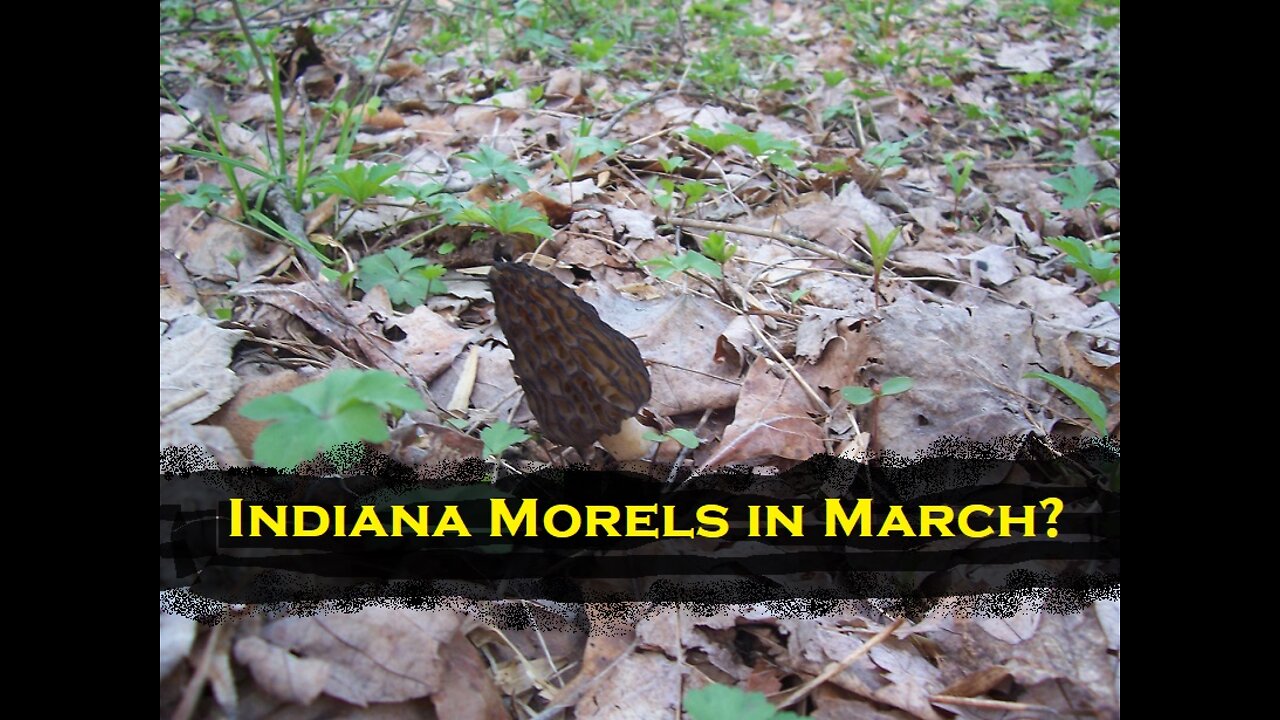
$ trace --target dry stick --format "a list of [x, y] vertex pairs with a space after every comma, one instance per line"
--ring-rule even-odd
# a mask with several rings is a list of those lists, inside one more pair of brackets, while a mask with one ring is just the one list
[[[395, 33], [402, 21], [410, 0], [402, 0], [390, 25], [386, 42], [379, 57], [373, 67], [372, 72], [372, 76], [376, 81], [377, 75], [388, 55], [394, 40]], [[375, 84], [369, 96], [376, 96], [380, 89], [380, 85]]]
[[224, 622], [217, 625], [211, 630], [206, 640], [206, 644], [202, 652], [196, 671], [184, 690], [181, 700], [173, 715], [173, 720], [188, 720], [192, 715], [200, 698], [212, 668], [216, 647], [219, 645], [229, 623]]
[[1047, 706], [982, 698], [974, 698], [945, 695], [931, 695], [928, 699], [933, 703], [957, 705], [1000, 711], [1021, 711], [1055, 713], [1054, 709]]
[[666, 217], [661, 220], [669, 225], [750, 235], [772, 239], [811, 251], [837, 261], [861, 273], [872, 274], [874, 269], [870, 266], [810, 240], [772, 231], [737, 224], [673, 217]]
[[793, 705], [803, 699], [820, 685], [846, 670], [860, 658], [868, 653], [872, 648], [885, 640], [904, 623], [905, 617], [900, 617], [889, 626], [873, 637], [851, 653], [838, 663], [829, 664], [820, 674], [796, 690], [778, 705], [778, 709], [784, 709]]
[[629, 647], [621, 653], [596, 675], [579, 686], [575, 686], [572, 682], [545, 708], [529, 720], [548, 720], [556, 713], [568, 707], [611, 672], [625, 659], [635, 651], [639, 644], [639, 638], [633, 640]]

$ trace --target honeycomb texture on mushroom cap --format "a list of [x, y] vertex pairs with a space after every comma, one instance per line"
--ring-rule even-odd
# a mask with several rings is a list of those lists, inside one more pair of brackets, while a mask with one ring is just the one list
[[537, 419], [545, 437], [561, 445], [586, 448], [602, 436], [618, 433], [624, 420], [631, 417], [649, 400], [651, 389], [650, 376], [635, 342], [600, 319], [598, 311], [551, 275], [523, 263], [495, 262], [490, 275], [497, 316], [514, 357], [513, 364], [531, 411]]

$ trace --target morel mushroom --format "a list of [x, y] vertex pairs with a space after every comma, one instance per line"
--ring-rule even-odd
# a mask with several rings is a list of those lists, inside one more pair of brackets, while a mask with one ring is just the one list
[[533, 415], [537, 418], [544, 436], [561, 445], [586, 448], [603, 437], [617, 435], [628, 425], [640, 431], [644, 430], [632, 419], [640, 407], [649, 400], [651, 391], [650, 376], [638, 349], [632, 340], [603, 321], [595, 309], [548, 273], [521, 263], [497, 262], [489, 273], [498, 318], [514, 356], [513, 364]]

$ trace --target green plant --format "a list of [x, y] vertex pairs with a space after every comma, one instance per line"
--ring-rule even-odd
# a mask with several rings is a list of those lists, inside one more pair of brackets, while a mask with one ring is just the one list
[[523, 191], [528, 191], [529, 187], [526, 178], [531, 177], [531, 172], [490, 146], [482, 146], [474, 153], [462, 153], [455, 156], [466, 161], [462, 168], [478, 181], [486, 181], [499, 178]]
[[687, 162], [686, 158], [678, 155], [668, 158], [666, 157], [658, 159], [658, 162], [665, 172], [669, 174], [673, 173], [678, 169], [685, 166]]
[[879, 283], [883, 267], [901, 228], [895, 227], [883, 237], [868, 225], [864, 225], [865, 236], [873, 262], [873, 294], [875, 298], [875, 306], [879, 308]]
[[484, 444], [483, 453], [485, 457], [498, 456], [508, 448], [529, 439], [530, 435], [522, 429], [510, 426], [506, 421], [499, 421], [481, 431], [480, 436]]
[[[973, 166], [973, 159], [966, 153], [949, 153], [944, 156], [944, 163], [953, 193], [953, 216], [958, 212], [958, 205], [960, 197], [968, 183]], [[957, 161], [964, 160], [962, 165]]]
[[398, 174], [402, 166], [397, 164], [366, 166], [358, 163], [344, 170], [331, 169], [317, 178], [311, 186], [313, 190], [323, 193], [336, 195], [350, 199], [358, 205], [362, 205], [373, 196], [392, 191], [386, 183]]
[[851, 404], [857, 406], [865, 405], [880, 397], [887, 397], [905, 392], [913, 387], [914, 383], [913, 378], [902, 376], [891, 378], [881, 384], [878, 391], [868, 387], [854, 386], [846, 386], [841, 389], [841, 393], [845, 400]]
[[254, 441], [254, 459], [258, 465], [289, 469], [319, 453], [347, 443], [366, 441], [377, 443], [388, 439], [389, 433], [383, 414], [425, 409], [425, 405], [418, 393], [407, 385], [405, 379], [389, 372], [340, 369], [331, 372], [321, 380], [303, 385], [291, 391], [256, 399], [244, 406], [240, 414], [252, 420], [271, 422]]
[[920, 133], [914, 133], [901, 140], [890, 142], [881, 142], [866, 149], [862, 158], [869, 164], [876, 168], [881, 173], [904, 165], [905, 161], [902, 157], [903, 150], [912, 142], [919, 137]]
[[488, 226], [503, 234], [527, 234], [545, 238], [555, 234], [544, 215], [517, 202], [500, 202], [484, 207], [473, 205], [454, 213], [451, 220], [458, 224], [475, 224]]
[[1063, 209], [1079, 209], [1095, 203], [1104, 208], [1120, 208], [1120, 191], [1116, 188], [1106, 188], [1095, 190], [1098, 179], [1089, 168], [1077, 165], [1065, 174], [1044, 180], [1045, 184], [1063, 195]]
[[763, 131], [750, 132], [743, 128], [732, 123], [725, 123], [719, 132], [693, 125], [682, 132], [689, 141], [705, 147], [712, 154], [717, 154], [732, 145], [737, 145], [759, 162], [763, 162], [777, 167], [789, 173], [798, 171], [794, 156], [804, 153], [796, 141], [783, 140]]
[[[579, 126], [577, 135], [573, 138], [567, 161], [560, 152], [552, 153], [551, 157], [562, 172], [567, 182], [572, 183], [577, 174], [579, 166], [585, 159], [598, 155], [606, 158], [615, 155], [623, 146], [621, 141], [614, 139], [607, 139], [591, 136], [592, 123], [584, 118]], [[573, 199], [571, 195], [569, 201], [572, 205]]]
[[1113, 240], [1101, 243], [1099, 250], [1075, 237], [1065, 236], [1046, 238], [1046, 242], [1064, 252], [1067, 257], [1067, 264], [1087, 273], [1099, 286], [1114, 280], [1116, 287], [1105, 291], [1099, 295], [1100, 299], [1119, 305], [1120, 264], [1117, 259], [1120, 248], [1119, 241]]
[[1098, 393], [1093, 389], [1057, 375], [1041, 371], [1027, 372], [1023, 377], [1043, 380], [1060, 391], [1085, 412], [1101, 435], [1106, 436], [1107, 408]]
[[588, 35], [570, 45], [570, 51], [581, 60], [580, 67], [585, 70], [593, 72], [603, 70], [608, 66], [605, 60], [610, 54], [617, 40], [613, 38], [599, 38]]
[[800, 716], [790, 712], [780, 711], [769, 702], [763, 693], [745, 691], [739, 688], [715, 684], [686, 692], [683, 702], [685, 709], [692, 720], [800, 720]]
[[170, 207], [176, 204], [199, 209], [203, 209], [214, 203], [226, 202], [227, 197], [226, 192], [222, 187], [208, 183], [200, 183], [191, 193], [160, 193], [160, 212], [162, 213]]
[[691, 449], [696, 449], [701, 444], [701, 440], [691, 431], [683, 428], [674, 428], [664, 433], [658, 433], [651, 431], [646, 432], [641, 436], [646, 440], [651, 442], [660, 443], [672, 439], [684, 447]]
[[358, 287], [368, 293], [379, 284], [385, 288], [392, 303], [413, 306], [421, 305], [429, 295], [442, 294], [448, 290], [441, 279], [446, 269], [439, 264], [429, 264], [425, 259], [414, 257], [402, 248], [390, 248], [384, 252], [362, 258], [358, 263], [359, 271]]
[[697, 271], [709, 276], [718, 278], [723, 276], [720, 264], [696, 251], [688, 251], [675, 256], [667, 255], [638, 263], [642, 266], [649, 267], [655, 276], [662, 280], [666, 280], [676, 273], [682, 272]]
[[727, 262], [736, 254], [738, 247], [728, 242], [724, 233], [717, 231], [710, 231], [702, 244], [702, 249], [708, 257], [722, 265]]

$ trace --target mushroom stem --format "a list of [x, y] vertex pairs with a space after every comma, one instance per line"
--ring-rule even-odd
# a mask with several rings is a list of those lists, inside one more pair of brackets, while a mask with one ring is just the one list
[[643, 434], [651, 429], [638, 421], [634, 416], [624, 421], [618, 433], [601, 437], [598, 442], [614, 456], [619, 461], [627, 461], [638, 460], [646, 457], [653, 451], [654, 443], [643, 438]]

